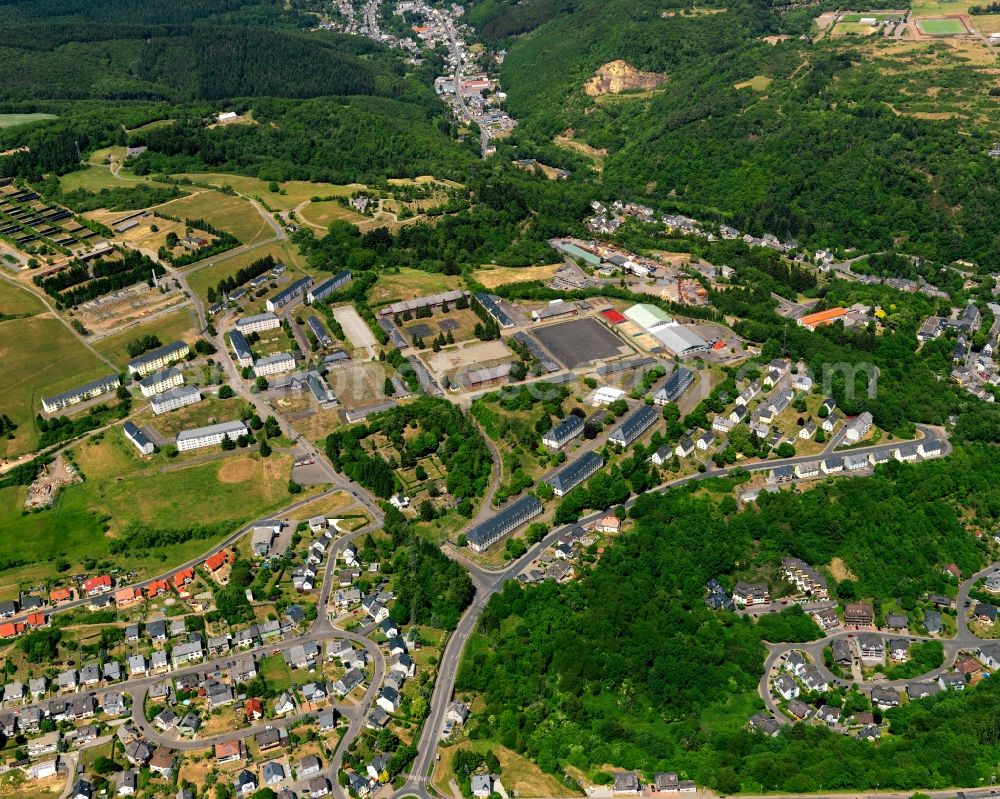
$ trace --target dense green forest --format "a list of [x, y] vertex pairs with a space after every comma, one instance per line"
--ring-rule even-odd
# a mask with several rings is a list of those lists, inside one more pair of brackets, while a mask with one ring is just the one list
[[[531, 757], [544, 769], [558, 774], [569, 764], [595, 775], [603, 764], [646, 771], [676, 770], [720, 791], [904, 788], [974, 784], [991, 769], [1000, 752], [993, 728], [969, 720], [989, 717], [1000, 700], [996, 685], [889, 712], [893, 736], [875, 747], [818, 728], [790, 727], [774, 740], [748, 734], [744, 725], [758, 703], [755, 690], [764, 656], [762, 641], [772, 636], [809, 636], [793, 618], [775, 617], [763, 625], [732, 614], [710, 612], [703, 603], [704, 584], [709, 578], [773, 567], [789, 553], [821, 565], [838, 555], [857, 576], [856, 596], [896, 598], [903, 607], [913, 607], [928, 591], [945, 590], [941, 566], [954, 559], [965, 572], [984, 563], [983, 547], [959, 522], [960, 511], [989, 526], [1000, 517], [996, 485], [1000, 471], [991, 448], [977, 445], [958, 449], [950, 459], [913, 466], [892, 464], [870, 479], [833, 481], [809, 492], [762, 496], [759, 507], [725, 515], [724, 506], [694, 487], [641, 497], [631, 513], [636, 528], [613, 544], [586, 578], [560, 587], [550, 583], [524, 588], [512, 583], [491, 599], [459, 673], [458, 690], [482, 693], [487, 704], [471, 728], [472, 737], [493, 739]], [[834, 691], [822, 700], [840, 704], [845, 700]]]
[[[995, 138], [993, 125], [966, 122], [963, 115], [975, 108], [987, 117], [997, 112], [985, 96], [983, 73], [943, 45], [931, 45], [908, 62], [847, 39], [797, 40], [811, 22], [803, 13], [779, 15], [766, 2], [728, 2], [724, 13], [664, 14], [664, 3], [647, 0], [533, 0], [523, 3], [485, 0], [475, 4], [469, 16], [497, 46], [508, 50], [502, 74], [510, 111], [521, 121], [515, 141], [530, 150], [567, 129], [595, 148], [606, 148], [601, 177], [609, 196], [637, 197], [757, 233], [770, 232], [813, 246], [844, 246], [870, 252], [899, 246], [946, 263], [960, 256], [995, 265], [1000, 262], [1000, 200], [997, 163], [985, 154]], [[664, 74], [667, 80], [658, 91], [608, 102], [583, 95], [583, 85], [600, 65], [621, 58], [636, 68]], [[918, 111], [955, 110], [954, 119], [925, 118], [898, 111], [919, 95]], [[769, 82], [765, 89], [735, 88], [758, 75]], [[925, 93], [931, 85], [949, 87], [939, 100], [927, 100]], [[782, 32], [793, 39], [772, 47], [762, 37]], [[917, 62], [934, 64], [930, 73], [906, 68]]]

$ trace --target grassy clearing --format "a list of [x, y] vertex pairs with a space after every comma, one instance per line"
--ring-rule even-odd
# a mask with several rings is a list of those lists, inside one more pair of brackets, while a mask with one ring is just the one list
[[6, 280], [0, 280], [0, 314], [11, 315], [33, 315], [45, 311], [45, 307], [42, 301], [33, 291], [18, 286]]
[[292, 676], [282, 654], [263, 657], [260, 662], [259, 671], [271, 689], [277, 691], [283, 691], [289, 689], [292, 684]]
[[151, 462], [140, 461], [117, 427], [96, 440], [78, 445], [73, 452], [86, 480], [65, 489], [52, 510], [24, 515], [21, 510], [26, 488], [0, 489], [0, 528], [7, 534], [0, 539], [0, 562], [21, 561], [24, 565], [17, 567], [15, 578], [23, 584], [58, 576], [60, 559], [70, 563], [69, 572], [79, 572], [86, 561], [124, 566], [146, 574], [157, 573], [206, 551], [214, 542], [202, 540], [111, 557], [108, 542], [121, 533], [126, 523], [133, 520], [161, 526], [179, 527], [197, 523], [242, 522], [288, 503], [286, 483], [291, 469], [291, 456], [275, 455], [266, 460], [246, 453], [211, 462], [189, 466], [159, 458]]
[[56, 119], [56, 115], [44, 113], [9, 113], [5, 114], [0, 114], [0, 128], [9, 128], [41, 121]]
[[[135, 421], [139, 425], [150, 424], [165, 436], [169, 438], [184, 430], [208, 425], [240, 418], [241, 401], [237, 396], [222, 401], [211, 395], [207, 395], [199, 402], [155, 417], [150, 410]], [[180, 454], [179, 458], [197, 457], [197, 453], [202, 451], [196, 451], [195, 455]]]
[[558, 263], [550, 265], [521, 267], [509, 267], [491, 266], [476, 270], [473, 274], [474, 279], [488, 289], [493, 289], [498, 286], [538, 280], [545, 282], [551, 280], [563, 264]]
[[248, 201], [239, 197], [209, 190], [197, 191], [192, 195], [169, 202], [159, 207], [162, 212], [175, 217], [194, 220], [203, 219], [219, 229], [228, 231], [242, 243], [247, 244], [265, 239], [272, 235], [272, 229], [269, 224]]
[[290, 181], [278, 184], [280, 189], [277, 193], [270, 190], [268, 181], [257, 178], [236, 175], [211, 173], [205, 174], [177, 174], [177, 178], [187, 178], [197, 184], [221, 187], [228, 186], [242, 194], [253, 197], [259, 197], [268, 207], [281, 210], [290, 210], [316, 196], [350, 196], [353, 192], [367, 188], [362, 184], [341, 185], [326, 183], [314, 183], [306, 181]]
[[144, 324], [135, 325], [122, 332], [95, 343], [95, 348], [122, 368], [130, 359], [127, 350], [128, 343], [141, 336], [148, 334], [156, 334], [162, 343], [166, 344], [180, 339], [191, 343], [196, 339], [195, 328], [195, 318], [192, 308], [186, 307], [175, 312], [170, 313]]
[[769, 86], [773, 79], [763, 75], [758, 75], [748, 80], [733, 85], [737, 89], [750, 88], [756, 91], [763, 91]]
[[492, 750], [499, 759], [501, 766], [501, 781], [508, 792], [515, 791], [518, 797], [540, 797], [573, 795], [572, 791], [553, 777], [542, 772], [535, 764], [518, 754], [497, 743], [489, 741], [466, 741], [455, 745], [444, 748], [434, 770], [432, 780], [443, 795], [452, 795], [448, 784], [454, 777], [451, 765], [456, 752], [460, 750], [471, 749], [478, 751]]
[[348, 209], [336, 201], [323, 201], [315, 203], [310, 203], [298, 212], [300, 218], [312, 227], [321, 228], [325, 231], [334, 220], [345, 220], [353, 224], [359, 224], [370, 220], [369, 218]]
[[[60, 177], [60, 187], [65, 192], [70, 192], [80, 188], [90, 192], [99, 192], [103, 189], [114, 189], [148, 183], [155, 183], [150, 178], [133, 175], [125, 171], [116, 176], [105, 166], [94, 165], [85, 169], [67, 174]], [[156, 183], [157, 186], [165, 185]]]
[[427, 272], [408, 268], [400, 268], [396, 274], [383, 273], [370, 291], [368, 297], [370, 303], [374, 306], [384, 305], [395, 301], [415, 298], [462, 287], [459, 277]]
[[208, 289], [214, 287], [224, 278], [235, 273], [241, 267], [270, 255], [276, 260], [290, 267], [290, 272], [302, 271], [303, 260], [288, 241], [269, 243], [221, 260], [188, 273], [188, 284], [201, 299], [206, 300]]
[[18, 427], [12, 440], [0, 439], [0, 456], [19, 454], [34, 449], [38, 438], [32, 420], [40, 410], [40, 397], [63, 391], [109, 372], [109, 368], [95, 356], [57, 319], [36, 316], [0, 322], [0, 361], [5, 367], [0, 373], [0, 412], [6, 413]]

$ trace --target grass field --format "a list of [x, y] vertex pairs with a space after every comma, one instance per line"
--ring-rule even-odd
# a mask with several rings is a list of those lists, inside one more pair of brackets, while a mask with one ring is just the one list
[[369, 292], [368, 298], [371, 305], [378, 306], [401, 300], [410, 299], [453, 289], [461, 288], [461, 279], [458, 277], [401, 267], [397, 273], [383, 273]]
[[[170, 464], [171, 471], [161, 471], [163, 460], [142, 463], [133, 453], [118, 427], [96, 440], [76, 446], [74, 453], [86, 481], [65, 489], [52, 510], [26, 515], [21, 510], [26, 488], [19, 487], [0, 490], [0, 528], [6, 533], [0, 540], [0, 562], [24, 561], [12, 574], [22, 583], [57, 576], [61, 558], [66, 560], [75, 573], [89, 560], [124, 566], [148, 574], [157, 573], [210, 549], [213, 541], [201, 540], [118, 556], [109, 555], [108, 543], [131, 520], [167, 527], [232, 522], [234, 526], [288, 503], [287, 482], [291, 468], [291, 456], [275, 455], [266, 460], [250, 454], [237, 454], [218, 461], [188, 466]], [[10, 590], [11, 578], [0, 573], [0, 596]]]
[[40, 313], [45, 311], [45, 307], [41, 299], [30, 290], [21, 288], [6, 280], [0, 280], [0, 314], [13, 315], [31, 315]]
[[310, 203], [298, 212], [299, 217], [306, 223], [315, 228], [321, 228], [325, 231], [333, 221], [340, 219], [356, 224], [372, 220], [364, 216], [346, 208], [336, 201], [322, 201], [317, 203]]
[[187, 178], [195, 183], [220, 187], [228, 186], [245, 195], [259, 198], [269, 207], [282, 210], [290, 210], [316, 196], [350, 196], [353, 192], [366, 188], [363, 184], [340, 185], [325, 183], [314, 183], [306, 181], [290, 181], [278, 184], [281, 191], [276, 193], [269, 190], [269, 181], [251, 177], [226, 174], [204, 173], [175, 174], [176, 178]]
[[292, 678], [289, 668], [281, 654], [261, 658], [259, 666], [259, 672], [271, 690], [278, 691], [284, 691], [292, 686]]
[[917, 25], [921, 32], [930, 35], [960, 35], [968, 33], [968, 31], [964, 24], [960, 19], [950, 18], [944, 18], [940, 19], [923, 19], [917, 20]]
[[268, 238], [273, 232], [269, 224], [248, 201], [239, 197], [210, 190], [196, 190], [189, 196], [172, 201], [159, 207], [163, 213], [183, 219], [197, 220], [204, 219], [216, 228], [228, 231], [243, 244], [253, 243]]
[[148, 334], [156, 334], [163, 345], [180, 339], [191, 343], [196, 339], [195, 328], [196, 321], [192, 308], [183, 308], [146, 323], [133, 326], [122, 332], [94, 343], [95, 349], [123, 368], [130, 359], [127, 350], [128, 343], [141, 336]]
[[56, 119], [56, 115], [41, 113], [9, 113], [5, 114], [0, 114], [0, 128], [9, 128], [40, 121]]
[[884, 21], [890, 19], [895, 19], [901, 17], [904, 12], [893, 10], [874, 10], [876, 11], [853, 12], [842, 14], [841, 21], [851, 23], [857, 23], [864, 19], [874, 19], [877, 21]]
[[492, 266], [476, 270], [473, 274], [474, 279], [488, 289], [492, 289], [502, 285], [532, 281], [537, 280], [545, 282], [551, 280], [563, 264], [559, 263], [544, 266], [510, 267]]
[[493, 750], [501, 763], [501, 781], [508, 792], [516, 790], [518, 796], [524, 798], [572, 795], [572, 791], [553, 777], [545, 773], [529, 760], [495, 742], [489, 741], [466, 741], [456, 745], [445, 747], [442, 751], [440, 760], [435, 766], [432, 779], [442, 795], [451, 795], [448, 785], [450, 780], [454, 779], [451, 764], [456, 752], [465, 749], [472, 749], [476, 751]]
[[734, 88], [739, 89], [746, 88], [750, 88], [756, 91], [763, 91], [769, 86], [773, 79], [763, 75], [758, 75], [748, 80], [734, 84]]
[[[241, 400], [237, 397], [221, 400], [207, 393], [200, 402], [155, 417], [150, 410], [135, 421], [139, 425], [150, 424], [165, 436], [169, 438], [186, 429], [199, 427], [240, 418]], [[210, 450], [200, 450], [191, 455], [181, 454], [180, 459], [201, 455]]]
[[41, 396], [54, 394], [108, 373], [110, 369], [95, 356], [57, 319], [34, 316], [0, 322], [0, 361], [5, 367], [0, 373], [0, 413], [6, 413], [18, 427], [13, 440], [0, 439], [0, 457], [27, 452], [35, 448], [37, 437], [32, 420], [39, 411]]
[[301, 271], [303, 261], [293, 245], [286, 241], [269, 243], [229, 257], [207, 266], [188, 272], [188, 284], [195, 293], [205, 301], [208, 289], [215, 286], [224, 278], [233, 274], [241, 268], [268, 255], [290, 267], [289, 272]]
[[163, 186], [164, 184], [155, 183], [148, 178], [136, 176], [126, 172], [121, 173], [116, 178], [106, 166], [93, 165], [82, 170], [69, 173], [60, 177], [60, 187], [65, 192], [70, 192], [80, 188], [90, 192], [99, 192], [103, 189], [112, 189], [133, 186], [145, 183], [153, 183], [157, 186]]

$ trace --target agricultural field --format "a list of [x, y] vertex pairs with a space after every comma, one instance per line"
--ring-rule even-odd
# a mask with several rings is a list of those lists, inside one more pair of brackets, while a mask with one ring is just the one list
[[0, 115], [0, 128], [9, 128], [41, 121], [56, 119], [56, 115], [44, 113], [5, 113]]
[[185, 307], [147, 322], [136, 324], [120, 332], [95, 342], [95, 348], [119, 366], [123, 368], [131, 358], [127, 351], [127, 345], [138, 337], [154, 333], [164, 345], [181, 339], [191, 344], [197, 338], [195, 328], [196, 320], [193, 310], [189, 307]]
[[41, 397], [57, 393], [109, 373], [111, 369], [86, 348], [60, 321], [51, 317], [34, 316], [0, 322], [0, 360], [4, 365], [0, 378], [0, 412], [7, 414], [17, 426], [13, 439], [0, 439], [0, 457], [25, 453], [34, 449], [38, 438], [32, 420], [40, 410]]
[[220, 230], [226, 230], [234, 236], [243, 244], [248, 244], [263, 240], [273, 236], [273, 229], [257, 210], [246, 199], [216, 191], [196, 189], [191, 195], [159, 206], [160, 212], [183, 219], [197, 220], [201, 218]]
[[383, 272], [368, 294], [369, 305], [376, 308], [394, 302], [462, 288], [462, 282], [460, 277], [422, 271], [403, 267], [392, 273]]

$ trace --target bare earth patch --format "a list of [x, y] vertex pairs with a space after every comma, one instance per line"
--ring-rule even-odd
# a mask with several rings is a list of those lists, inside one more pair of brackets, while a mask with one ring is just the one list
[[659, 73], [639, 71], [623, 60], [616, 60], [607, 63], [597, 69], [593, 77], [585, 84], [584, 91], [589, 96], [598, 96], [606, 94], [617, 94], [625, 91], [636, 90], [648, 91], [656, 88], [666, 80], [666, 76]]
[[850, 579], [856, 579], [855, 575], [850, 570], [841, 558], [835, 556], [832, 560], [829, 566], [831, 573], [836, 580], [840, 581]]
[[231, 484], [245, 482], [251, 478], [256, 470], [256, 462], [248, 458], [238, 458], [228, 461], [221, 465], [217, 473], [218, 480], [222, 483], [227, 483]]

